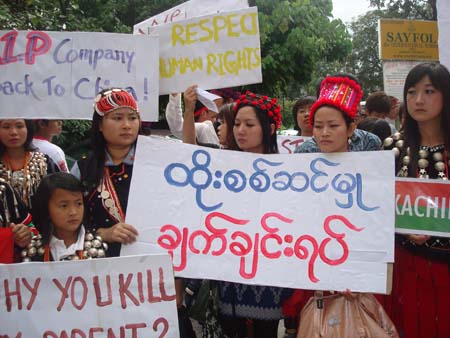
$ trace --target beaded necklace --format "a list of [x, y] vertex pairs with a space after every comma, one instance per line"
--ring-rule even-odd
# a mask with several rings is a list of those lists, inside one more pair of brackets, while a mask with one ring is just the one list
[[38, 186], [41, 180], [47, 174], [47, 162], [44, 154], [37, 152], [32, 152], [26, 151], [24, 162], [22, 168], [14, 168], [8, 155], [4, 154], [2, 159], [0, 162], [0, 176], [8, 182], [19, 194], [25, 204], [29, 207], [31, 206], [31, 198]]

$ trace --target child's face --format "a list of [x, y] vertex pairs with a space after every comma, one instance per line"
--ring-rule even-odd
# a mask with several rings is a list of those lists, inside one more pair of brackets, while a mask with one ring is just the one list
[[84, 211], [83, 197], [81, 192], [74, 192], [67, 190], [57, 188], [54, 191], [49, 201], [49, 215], [54, 227], [54, 235], [60, 239], [64, 238], [66, 234], [72, 234], [76, 232], [81, 224], [82, 224]]

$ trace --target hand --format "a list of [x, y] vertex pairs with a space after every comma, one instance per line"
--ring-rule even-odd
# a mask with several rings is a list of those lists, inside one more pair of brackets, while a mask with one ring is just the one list
[[432, 236], [424, 235], [419, 235], [409, 234], [411, 235], [407, 235], [408, 240], [417, 245], [422, 245], [428, 241], [431, 237]]
[[23, 224], [19, 224], [11, 223], [10, 226], [12, 229], [14, 241], [16, 245], [22, 248], [26, 247], [31, 241], [32, 237], [32, 233], [29, 228], [29, 227]]
[[185, 90], [184, 94], [185, 112], [192, 113], [194, 113], [195, 108], [195, 104], [197, 100], [198, 99], [196, 90], [198, 86], [196, 85], [192, 85]]
[[349, 300], [355, 299], [357, 297], [357, 293], [355, 293], [351, 292], [348, 288], [344, 291], [339, 291], [338, 294], [342, 295]]
[[137, 230], [131, 225], [124, 223], [116, 223], [115, 225], [109, 228], [99, 228], [97, 231], [98, 235], [101, 236], [103, 241], [110, 242], [117, 242], [123, 244], [130, 244], [136, 241], [138, 234]]

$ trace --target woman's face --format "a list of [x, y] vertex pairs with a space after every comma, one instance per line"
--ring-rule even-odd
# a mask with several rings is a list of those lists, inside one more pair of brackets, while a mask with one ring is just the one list
[[260, 153], [264, 153], [263, 136], [263, 132], [262, 127], [259, 120], [253, 107], [246, 106], [239, 109], [236, 115], [234, 122], [233, 131], [234, 137], [240, 149], [247, 152]]
[[301, 106], [297, 111], [297, 116], [296, 114], [297, 119], [297, 123], [301, 131], [301, 135], [304, 136], [311, 136], [312, 134], [312, 128], [309, 122], [309, 113], [311, 106], [312, 105], [307, 105], [305, 106]]
[[344, 152], [348, 151], [348, 138], [352, 136], [356, 125], [353, 123], [348, 127], [341, 111], [331, 107], [323, 106], [316, 111], [314, 118], [313, 135], [321, 152], [327, 153], [340, 152]]
[[221, 120], [220, 123], [220, 124], [217, 129], [217, 131], [219, 142], [222, 146], [228, 146], [227, 141], [227, 124], [225, 120]]
[[13, 149], [23, 147], [26, 141], [28, 133], [27, 127], [24, 119], [9, 119], [7, 120], [0, 120], [0, 140], [3, 145], [8, 149]]
[[84, 211], [83, 196], [81, 192], [75, 192], [63, 189], [57, 188], [53, 192], [48, 205], [49, 218], [54, 226], [54, 233], [58, 238], [63, 239], [76, 233], [83, 220]]
[[108, 146], [121, 147], [127, 147], [132, 145], [137, 138], [140, 125], [140, 121], [139, 114], [130, 108], [125, 107], [121, 107], [105, 115], [102, 120], [99, 127], [100, 131], [102, 132]]
[[441, 113], [443, 108], [443, 94], [433, 86], [430, 79], [427, 75], [413, 86], [408, 88], [406, 98], [407, 110], [411, 117], [419, 123], [424, 122], [429, 122], [435, 120], [440, 120]]

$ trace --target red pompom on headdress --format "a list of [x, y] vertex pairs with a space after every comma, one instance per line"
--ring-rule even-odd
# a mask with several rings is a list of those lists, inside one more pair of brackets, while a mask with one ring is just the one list
[[268, 115], [271, 122], [275, 124], [277, 130], [281, 125], [282, 120], [281, 111], [281, 107], [277, 103], [277, 98], [271, 98], [267, 96], [261, 96], [253, 93], [249, 91], [239, 97], [234, 107], [235, 113], [241, 108], [245, 106], [253, 106], [263, 111]]
[[127, 107], [139, 113], [137, 104], [134, 98], [131, 94], [124, 90], [119, 88], [113, 88], [97, 95], [95, 99], [94, 108], [95, 112], [100, 116], [104, 116], [112, 111], [122, 107]]
[[347, 77], [326, 77], [321, 83], [319, 99], [311, 106], [309, 118], [311, 126], [313, 124], [315, 112], [322, 106], [331, 106], [343, 112], [352, 119], [354, 119], [358, 109], [363, 93], [359, 84]]

